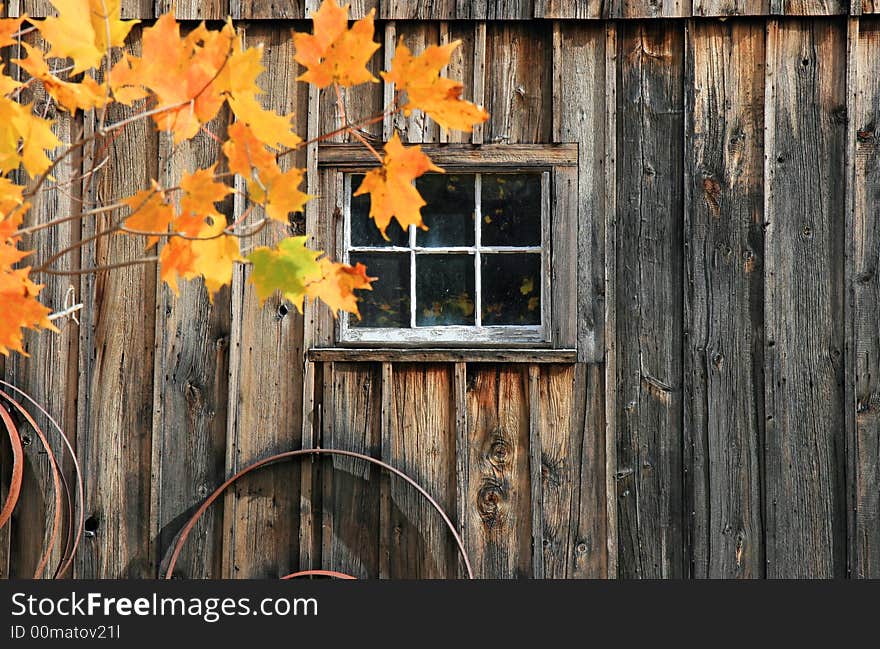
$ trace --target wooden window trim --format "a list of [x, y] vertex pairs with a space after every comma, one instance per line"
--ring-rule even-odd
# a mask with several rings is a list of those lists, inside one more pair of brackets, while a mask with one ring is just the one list
[[[566, 195], [577, 182], [578, 144], [500, 145], [447, 145], [422, 145], [422, 149], [439, 165], [450, 171], [510, 173], [521, 172], [549, 172], [549, 189], [542, 181], [542, 211], [547, 210], [549, 218], [542, 217], [542, 240], [550, 244], [542, 246], [542, 302], [550, 311], [546, 319], [542, 313], [543, 335], [538, 339], [534, 332], [535, 326], [484, 327], [485, 335], [470, 339], [454, 327], [437, 327], [437, 334], [429, 339], [407, 340], [401, 329], [393, 329], [388, 340], [372, 337], [366, 340], [343, 339], [341, 321], [322, 320], [329, 329], [314, 338], [326, 358], [329, 350], [346, 350], [349, 360], [373, 358], [398, 359], [403, 351], [414, 357], [433, 349], [431, 357], [441, 358], [438, 348], [444, 348], [446, 357], [457, 360], [497, 358], [509, 363], [512, 351], [516, 349], [525, 357], [566, 359], [577, 354], [577, 238], [578, 230], [577, 197]], [[320, 249], [332, 251], [339, 260], [344, 256], [346, 230], [344, 212], [347, 206], [344, 175], [373, 168], [378, 163], [362, 145], [331, 143], [318, 146], [318, 168], [325, 194], [322, 211], [328, 216], [335, 213], [335, 226], [323, 229], [324, 237], [318, 237], [314, 244]]]

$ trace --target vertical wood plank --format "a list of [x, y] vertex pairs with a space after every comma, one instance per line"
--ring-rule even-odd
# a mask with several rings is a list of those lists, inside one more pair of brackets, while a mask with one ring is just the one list
[[566, 366], [534, 366], [530, 375], [532, 437], [532, 458], [538, 461], [532, 472], [533, 490], [537, 490], [539, 501], [535, 507], [539, 523], [539, 534], [533, 533], [542, 571], [540, 575], [535, 570], [535, 576], [552, 579], [597, 578], [607, 576], [607, 551], [605, 539], [604, 435], [603, 394], [601, 378], [602, 367], [598, 365], [577, 364]]
[[765, 278], [766, 363], [767, 568], [769, 577], [843, 577], [846, 557], [844, 495], [843, 310], [844, 194], [836, 189], [844, 186], [846, 116], [844, 32], [839, 23], [819, 20], [806, 22], [772, 22], [768, 25], [766, 111], [774, 117], [766, 125], [766, 271]]
[[[425, 488], [448, 514], [455, 513], [455, 412], [452, 365], [396, 364], [390, 376], [382, 376], [390, 397], [389, 430], [387, 440], [383, 440], [382, 459], [409, 475]], [[458, 554], [451, 536], [442, 520], [428, 502], [411, 487], [393, 476], [390, 482], [388, 518], [382, 529], [389, 562], [388, 578], [453, 578], [457, 572]]]
[[693, 0], [610, 0], [602, 17], [636, 19], [636, 18], [647, 19], [684, 17], [691, 16]]
[[[184, 521], [182, 514], [196, 506], [223, 480], [227, 422], [230, 316], [230, 290], [222, 289], [211, 302], [202, 280], [181, 283], [177, 297], [164, 282], [158, 286], [154, 367], [151, 530], [152, 556], [158, 567]], [[178, 563], [180, 575], [189, 578], [219, 578], [222, 555], [222, 508], [216, 507], [203, 517], [186, 545]], [[219, 142], [203, 132], [189, 142], [176, 146], [162, 134], [159, 150], [159, 183], [165, 187], [178, 186], [183, 173], [210, 166], [222, 158]], [[228, 114], [224, 110], [207, 128], [219, 137], [224, 137]], [[222, 205], [223, 214], [232, 218], [232, 199]]]
[[466, 449], [466, 471], [458, 478], [464, 481], [467, 490], [465, 515], [466, 545], [477, 577], [508, 578], [525, 578], [531, 574], [531, 531], [529, 453], [529, 413], [526, 370], [520, 366], [471, 365], [468, 369], [467, 411], [468, 437]]
[[575, 257], [577, 261], [577, 347], [579, 362], [599, 362], [604, 357], [605, 285], [604, 277], [605, 247], [605, 221], [604, 188], [606, 184], [605, 148], [608, 132], [605, 128], [605, 26], [599, 23], [582, 25], [559, 22], [554, 26], [553, 44], [553, 142], [575, 142], [579, 144], [576, 212], [578, 216]]
[[[486, 106], [486, 76], [487, 54], [487, 26], [485, 22], [476, 22], [474, 28], [474, 58], [473, 81], [473, 102], [481, 106]], [[484, 140], [485, 123], [473, 126], [471, 141], [474, 144], [482, 144]]]
[[688, 115], [686, 140], [688, 201], [685, 210], [685, 247], [688, 264], [685, 304], [688, 336], [685, 357], [685, 446], [690, 457], [687, 477], [692, 505], [684, 510], [693, 511], [691, 548], [694, 576], [715, 578], [762, 577], [764, 570], [761, 478], [763, 434], [763, 169], [764, 27], [753, 23], [693, 22], [688, 34]]
[[[379, 540], [381, 470], [356, 459], [335, 457], [323, 462], [324, 488], [323, 494], [324, 536], [322, 558], [322, 568], [344, 572], [360, 578], [377, 578], [379, 571]], [[381, 391], [382, 379], [381, 366], [373, 363], [334, 363], [328, 387], [333, 392], [325, 397], [332, 405], [325, 417], [324, 446], [363, 453], [380, 458], [381, 412]]]
[[618, 51], [617, 140], [618, 145], [616, 253], [617, 329], [617, 375], [612, 388], [617, 395], [617, 483], [621, 577], [682, 577], [686, 571], [682, 550], [682, 427], [681, 410], [683, 306], [682, 204], [683, 169], [682, 148], [669, 142], [680, 142], [683, 131], [683, 41], [680, 23], [626, 23], [619, 27]]
[[618, 470], [617, 447], [617, 327], [616, 323], [617, 303], [616, 275], [617, 271], [617, 110], [617, 27], [615, 23], [608, 23], [605, 28], [605, 113], [604, 127], [605, 133], [603, 163], [605, 179], [602, 195], [605, 219], [604, 265], [605, 307], [604, 345], [605, 370], [604, 375], [605, 449], [606, 541], [608, 561], [608, 578], [616, 578], [619, 572], [618, 551], [618, 523], [617, 488]]
[[483, 126], [483, 137], [485, 143], [523, 143], [550, 142], [552, 137], [552, 45], [550, 25], [543, 23], [490, 23], [487, 27], [485, 81], [486, 107], [491, 116]]
[[847, 163], [851, 167], [852, 223], [848, 245], [851, 254], [851, 304], [846, 320], [852, 323], [851, 364], [854, 398], [847, 400], [847, 408], [854, 417], [853, 462], [848, 480], [853, 486], [854, 518], [851, 561], [853, 577], [874, 578], [880, 576], [880, 419], [880, 317], [876, 308], [880, 301], [880, 277], [878, 273], [880, 242], [880, 225], [877, 220], [880, 191], [880, 66], [880, 22], [874, 17], [861, 19], [850, 32], [852, 50], [850, 78], [852, 85], [849, 96], [851, 116], [850, 145], [855, 156]]
[[[231, 292], [232, 338], [230, 357], [233, 370], [229, 388], [228, 464], [225, 470], [230, 474], [247, 464], [270, 454], [301, 447], [303, 434], [303, 321], [294, 306], [277, 296], [271, 298], [261, 307], [249, 278], [250, 269], [243, 266], [236, 269]], [[231, 577], [263, 577], [284, 575], [299, 568], [299, 532], [301, 468], [310, 460], [295, 461], [262, 470], [237, 486], [226, 500], [227, 519], [224, 523], [226, 573]], [[307, 114], [308, 91], [304, 85], [295, 83], [291, 41], [287, 33], [269, 25], [249, 25], [245, 34], [247, 45], [263, 44], [266, 71], [261, 81], [265, 89], [264, 104], [280, 113]], [[303, 215], [293, 215], [288, 227], [274, 225], [246, 243], [247, 247], [274, 244], [283, 237], [304, 233]], [[301, 154], [285, 163], [301, 166], [305, 164], [305, 156]], [[236, 204], [236, 215], [245, 207], [240, 200]]]
[[[81, 281], [81, 301], [93, 307], [81, 315], [78, 402], [77, 450], [85, 477], [86, 513], [94, 532], [85, 538], [74, 565], [75, 576], [83, 578], [145, 578], [154, 574], [149, 539], [150, 496], [153, 375], [157, 270], [154, 264], [141, 264], [94, 275], [84, 275]], [[149, 179], [157, 177], [158, 141], [153, 121], [145, 120], [129, 125], [125, 135], [107, 144], [108, 165], [93, 179], [84, 193], [85, 199], [110, 204], [147, 186]], [[144, 256], [142, 237], [106, 236], [83, 248], [81, 261], [83, 268], [135, 259]], [[125, 215], [109, 213], [82, 224], [84, 238], [105, 230]], [[131, 110], [115, 106], [107, 114], [111, 123], [131, 114]], [[132, 41], [137, 42], [140, 31], [136, 27]], [[87, 157], [83, 166], [90, 169], [92, 160]], [[96, 125], [87, 121], [87, 132]]]

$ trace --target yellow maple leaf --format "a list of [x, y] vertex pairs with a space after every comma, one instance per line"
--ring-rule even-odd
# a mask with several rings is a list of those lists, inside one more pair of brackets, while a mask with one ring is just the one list
[[333, 0], [326, 0], [312, 16], [314, 34], [293, 32], [295, 51], [294, 60], [304, 66], [307, 70], [297, 78], [321, 88], [337, 83], [342, 86], [352, 86], [371, 81], [378, 81], [365, 66], [380, 45], [373, 41], [374, 27], [373, 19], [375, 10], [371, 10], [367, 16], [359, 20], [349, 29], [348, 24], [349, 5], [341, 7]]
[[365, 266], [361, 263], [351, 266], [347, 264], [334, 262], [325, 256], [318, 261], [321, 271], [321, 278], [306, 285], [305, 294], [311, 298], [318, 298], [328, 305], [335, 317], [337, 312], [341, 310], [349, 312], [360, 318], [355, 290], [372, 290], [371, 283], [378, 278], [367, 276]]
[[461, 83], [439, 76], [442, 68], [448, 64], [453, 51], [460, 45], [460, 40], [441, 46], [430, 46], [418, 56], [414, 57], [408, 47], [401, 41], [397, 46], [390, 70], [381, 74], [388, 83], [394, 83], [398, 91], [406, 91], [407, 102], [402, 108], [407, 116], [415, 109], [423, 110], [442, 127], [471, 132], [473, 125], [485, 122], [488, 118], [488, 113], [476, 105], [461, 98], [463, 87]]
[[[215, 180], [216, 163], [208, 168], [184, 173], [180, 182], [180, 186], [184, 193], [181, 199], [181, 215], [184, 219], [192, 217], [198, 220], [212, 219], [221, 222], [222, 218], [215, 205], [227, 197], [233, 190], [226, 185]], [[184, 228], [176, 230], [194, 236], [198, 236], [198, 232], [191, 232]], [[201, 229], [200, 225], [197, 230]]]
[[442, 169], [433, 164], [428, 156], [423, 153], [420, 146], [403, 147], [396, 132], [386, 145], [382, 166], [366, 173], [354, 196], [369, 194], [371, 199], [370, 214], [383, 237], [388, 240], [385, 231], [394, 217], [405, 231], [412, 224], [424, 229], [428, 229], [422, 222], [420, 210], [426, 204], [413, 183], [416, 178], [430, 171], [443, 173]]
[[5, 74], [5, 64], [0, 64], [0, 95], [8, 95], [23, 85], [22, 83]]
[[42, 52], [25, 42], [23, 45], [28, 55], [26, 59], [18, 59], [12, 60], [35, 78], [41, 81], [47, 92], [62, 106], [72, 113], [79, 109], [85, 110], [103, 106], [106, 102], [106, 90], [104, 86], [97, 83], [91, 76], [85, 75], [82, 81], [78, 83], [63, 81], [52, 74]]
[[160, 256], [160, 276], [169, 286], [175, 295], [179, 295], [178, 278], [193, 279], [199, 276], [203, 277], [211, 301], [220, 288], [231, 283], [235, 261], [242, 261], [238, 239], [234, 236], [222, 234], [227, 224], [218, 220], [211, 225], [204, 221], [201, 228], [192, 235], [199, 239], [186, 239], [179, 237], [172, 237], [162, 249]]
[[46, 18], [41, 21], [33, 21], [50, 47], [47, 57], [68, 58], [73, 59], [73, 75], [91, 68], [100, 66], [102, 58], [111, 47], [122, 47], [130, 30], [138, 21], [124, 21], [120, 19], [121, 0], [51, 0], [59, 15]]

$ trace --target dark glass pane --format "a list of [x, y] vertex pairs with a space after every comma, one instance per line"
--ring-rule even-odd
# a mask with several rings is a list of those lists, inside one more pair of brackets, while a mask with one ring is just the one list
[[423, 254], [416, 257], [416, 323], [420, 326], [447, 325], [475, 325], [474, 291], [475, 275], [473, 255], [461, 254]]
[[399, 246], [408, 246], [408, 235], [400, 226], [394, 218], [385, 232], [391, 241], [386, 241], [382, 236], [373, 219], [369, 217], [370, 203], [369, 195], [354, 196], [363, 179], [363, 174], [351, 176], [350, 220], [351, 226], [351, 245], [356, 246], [371, 246], [382, 247], [394, 245]]
[[362, 263], [366, 266], [368, 275], [379, 278], [372, 285], [372, 291], [358, 291], [359, 300], [358, 304], [361, 320], [353, 316], [349, 320], [352, 327], [368, 327], [397, 328], [410, 326], [410, 261], [408, 253], [351, 253], [350, 264]]
[[513, 254], [488, 254], [484, 253], [481, 258], [482, 298], [482, 325], [541, 325], [541, 255], [537, 253]]
[[474, 174], [444, 174], [430, 173], [416, 179], [416, 186], [427, 205], [422, 208], [422, 217], [428, 231], [417, 229], [417, 242], [419, 246], [429, 247], [470, 246], [474, 245], [475, 178]]
[[481, 240], [483, 246], [541, 246], [541, 174], [482, 174], [482, 193], [482, 229]]

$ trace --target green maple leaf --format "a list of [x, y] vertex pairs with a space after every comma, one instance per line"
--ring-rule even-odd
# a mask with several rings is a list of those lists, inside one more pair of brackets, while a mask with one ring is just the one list
[[276, 291], [280, 291], [286, 299], [290, 300], [301, 311], [306, 284], [321, 277], [321, 269], [316, 260], [322, 253], [305, 247], [306, 236], [284, 238], [275, 248], [261, 247], [256, 249], [247, 257], [254, 267], [249, 279], [255, 286], [261, 304]]

